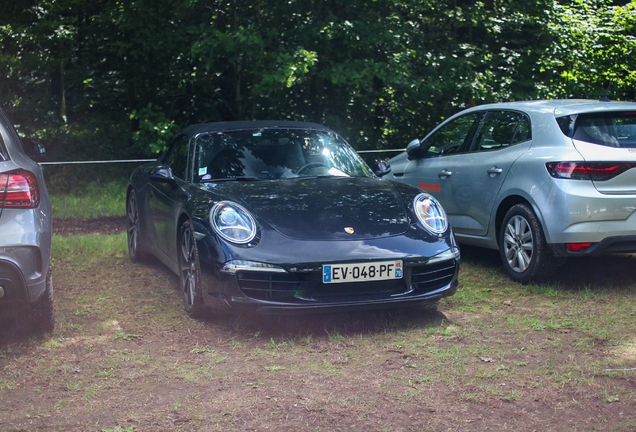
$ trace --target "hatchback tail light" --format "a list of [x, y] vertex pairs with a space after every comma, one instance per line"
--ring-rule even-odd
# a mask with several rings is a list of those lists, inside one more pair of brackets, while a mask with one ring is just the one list
[[38, 207], [40, 199], [40, 193], [38, 183], [36, 178], [31, 172], [21, 169], [0, 173], [0, 208], [34, 208]]
[[548, 162], [546, 167], [550, 175], [555, 178], [601, 181], [608, 180], [619, 175], [632, 168], [636, 167], [636, 162]]

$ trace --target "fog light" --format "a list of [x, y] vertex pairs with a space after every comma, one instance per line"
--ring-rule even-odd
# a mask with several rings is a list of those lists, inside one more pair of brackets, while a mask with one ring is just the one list
[[5, 293], [5, 291], [3, 287], [1, 285], [0, 288], [0, 299], [4, 297]]
[[566, 244], [566, 249], [570, 252], [584, 252], [592, 245], [591, 241], [590, 243], [570, 243]]

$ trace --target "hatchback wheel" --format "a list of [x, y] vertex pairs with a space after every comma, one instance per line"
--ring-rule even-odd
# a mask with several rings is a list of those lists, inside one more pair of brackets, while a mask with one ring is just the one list
[[543, 230], [533, 210], [526, 204], [517, 204], [508, 211], [504, 218], [499, 237], [499, 249], [504, 268], [513, 280], [524, 284], [533, 281], [538, 282], [548, 279], [553, 273], [557, 266], [556, 261], [550, 252], [544, 237]]
[[179, 272], [181, 292], [184, 304], [184, 309], [188, 315], [194, 318], [200, 318], [204, 316], [206, 308], [203, 302], [200, 275], [200, 268], [198, 250], [193, 228], [192, 223], [188, 220], [181, 224], [178, 256], [179, 262]]
[[136, 197], [134, 191], [130, 191], [127, 201], [126, 209], [127, 215], [127, 239], [129, 256], [132, 262], [141, 262], [147, 259], [147, 255], [142, 248], [142, 245], [140, 235], [139, 212]]

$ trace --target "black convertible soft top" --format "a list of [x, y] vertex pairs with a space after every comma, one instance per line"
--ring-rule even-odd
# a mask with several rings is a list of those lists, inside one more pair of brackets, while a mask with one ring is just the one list
[[197, 124], [186, 127], [180, 134], [190, 137], [195, 136], [201, 133], [212, 132], [222, 132], [234, 130], [268, 128], [280, 128], [284, 129], [288, 128], [295, 129], [293, 128], [309, 129], [325, 131], [332, 131], [327, 127], [316, 123], [296, 121], [256, 120], [258, 121], [241, 121], [219, 122]]

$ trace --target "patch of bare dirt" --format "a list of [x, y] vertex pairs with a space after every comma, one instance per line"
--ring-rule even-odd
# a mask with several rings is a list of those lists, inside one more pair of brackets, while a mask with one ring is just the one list
[[106, 217], [87, 219], [78, 218], [60, 219], [54, 219], [53, 224], [53, 233], [61, 235], [94, 234], [112, 234], [126, 231], [126, 216], [114, 216], [112, 217]]

